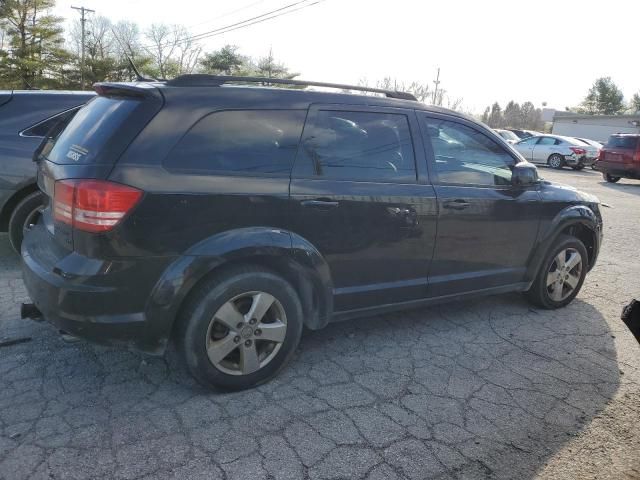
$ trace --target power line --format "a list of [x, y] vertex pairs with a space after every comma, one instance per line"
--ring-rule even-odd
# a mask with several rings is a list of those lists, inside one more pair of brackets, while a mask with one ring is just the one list
[[[196, 40], [200, 40], [243, 28], [295, 12], [326, 1], [327, 0], [317, 0], [312, 3], [305, 3], [310, 0], [301, 0], [279, 8], [254, 17], [206, 32], [190, 36], [179, 40], [158, 45], [149, 45], [140, 47], [148, 50], [151, 48], [158, 48], [171, 45], [175, 45], [189, 41]], [[297, 8], [291, 8], [299, 5], [301, 5]]]
[[254, 6], [264, 2], [266, 0], [258, 0], [239, 8], [223, 13], [215, 18], [200, 22], [196, 24], [191, 25], [187, 28], [190, 28], [202, 25], [216, 21], [225, 18], [234, 14], [248, 9]]
[[85, 8], [84, 6], [80, 7], [71, 6], [72, 9], [75, 9], [81, 12], [81, 89], [84, 90], [85, 86], [85, 73], [84, 75], [85, 67], [85, 24], [86, 20], [85, 13], [95, 13], [95, 11], [90, 9]]

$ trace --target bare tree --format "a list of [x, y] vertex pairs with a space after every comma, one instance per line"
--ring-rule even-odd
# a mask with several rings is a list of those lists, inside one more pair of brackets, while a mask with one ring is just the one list
[[153, 58], [157, 68], [160, 77], [165, 78], [186, 73], [191, 73], [195, 68], [198, 62], [202, 49], [193, 39], [189, 33], [183, 26], [177, 25], [170, 26], [165, 24], [154, 24], [145, 32], [145, 36], [152, 45], [144, 47]]

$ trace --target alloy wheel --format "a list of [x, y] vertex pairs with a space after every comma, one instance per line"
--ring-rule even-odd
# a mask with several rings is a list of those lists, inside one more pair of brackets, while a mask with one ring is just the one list
[[557, 155], [552, 155], [551, 159], [550, 157], [549, 163], [551, 167], [556, 169], [561, 167], [562, 163], [562, 159]]
[[559, 252], [554, 259], [551, 264], [548, 271], [546, 284], [549, 297], [556, 302], [561, 302], [570, 296], [576, 289], [581, 279], [583, 264], [581, 255], [576, 249], [568, 248]]
[[248, 375], [266, 366], [277, 354], [285, 340], [287, 329], [286, 315], [281, 303], [270, 294], [260, 291], [253, 291], [240, 294], [223, 304], [214, 315], [209, 325], [206, 340], [207, 355], [211, 363], [221, 372], [231, 375]]

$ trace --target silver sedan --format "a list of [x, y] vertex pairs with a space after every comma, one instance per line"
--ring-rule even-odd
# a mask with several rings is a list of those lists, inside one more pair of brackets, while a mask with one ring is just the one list
[[541, 135], [525, 139], [512, 146], [529, 161], [535, 163], [548, 165], [559, 170], [565, 166], [569, 166], [575, 170], [580, 170], [586, 166], [593, 164], [597, 157], [598, 153], [597, 148], [579, 141], [574, 138], [555, 135]]

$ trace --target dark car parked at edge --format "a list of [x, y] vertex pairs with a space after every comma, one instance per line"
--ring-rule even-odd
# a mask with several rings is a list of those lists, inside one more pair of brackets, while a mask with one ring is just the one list
[[34, 151], [38, 146], [49, 129], [59, 121], [68, 121], [81, 105], [94, 96], [94, 92], [38, 91], [0, 91], [0, 231], [8, 231], [12, 246], [19, 252], [25, 225], [32, 223], [42, 202], [42, 198], [36, 183], [36, 169], [32, 160]]
[[40, 146], [38, 183], [49, 200], [39, 222], [26, 234], [22, 249], [24, 282], [34, 303], [23, 305], [23, 316], [42, 316], [66, 332], [98, 342], [127, 346], [162, 354], [170, 339], [175, 340], [192, 374], [202, 383], [228, 389], [246, 388], [270, 379], [289, 361], [299, 342], [303, 328], [320, 329], [330, 321], [488, 294], [521, 291], [542, 308], [560, 308], [573, 300], [598, 255], [603, 227], [596, 197], [538, 179], [536, 170], [487, 127], [462, 114], [421, 104], [402, 92], [386, 92], [387, 98], [352, 94], [228, 84], [234, 79], [204, 76], [184, 76], [168, 82], [96, 85], [99, 96], [79, 111], [65, 130]]
[[640, 180], [640, 134], [615, 134], [610, 136], [608, 142], [604, 145], [600, 151], [599, 158], [595, 165], [595, 169], [603, 173], [603, 177], [607, 182], [614, 183], [618, 182], [621, 178], [636, 179]]

